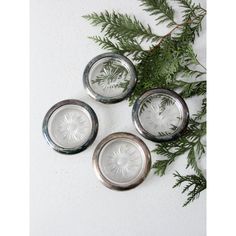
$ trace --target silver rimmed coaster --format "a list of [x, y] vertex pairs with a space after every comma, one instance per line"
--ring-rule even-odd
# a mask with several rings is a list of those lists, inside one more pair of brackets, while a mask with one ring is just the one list
[[119, 102], [123, 100], [129, 96], [132, 92], [135, 86], [137, 78], [136, 77], [135, 67], [129, 59], [124, 56], [118, 54], [110, 53], [105, 53], [96, 57], [90, 61], [86, 67], [84, 72], [83, 79], [84, 86], [87, 92], [91, 97], [100, 102], [105, 103], [114, 103]]
[[151, 165], [151, 158], [150, 151], [142, 140], [133, 134], [120, 132], [118, 133], [114, 133], [108, 136], [99, 143], [94, 152], [93, 159], [93, 165], [96, 174], [98, 178], [106, 187], [117, 190], [126, 190], [131, 189], [143, 182], [149, 172]]
[[188, 124], [189, 117], [189, 113], [188, 108], [184, 100], [175, 92], [170, 90], [156, 88], [158, 89], [153, 89], [146, 92], [137, 99], [133, 107], [132, 116], [134, 124], [138, 132], [144, 137], [155, 142], [170, 141], [175, 139], [179, 137], [185, 130]]
[[52, 107], [46, 114], [43, 121], [43, 134], [50, 146], [55, 150], [61, 153], [68, 154], [73, 154], [78, 153], [82, 151], [88, 147], [95, 140], [98, 130], [98, 121], [97, 117], [95, 113], [91, 107], [85, 103], [78, 100], [70, 99], [59, 102]]

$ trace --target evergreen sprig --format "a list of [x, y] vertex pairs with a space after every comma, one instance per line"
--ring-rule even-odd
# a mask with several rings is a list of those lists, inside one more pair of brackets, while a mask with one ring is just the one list
[[150, 15], [152, 15], [156, 16], [157, 25], [165, 22], [169, 22], [167, 26], [170, 27], [176, 24], [174, 20], [174, 11], [172, 7], [164, 0], [140, 0], [141, 4], [141, 6], [144, 6], [144, 10], [150, 12]]
[[[138, 77], [136, 86], [129, 100], [130, 106], [145, 91], [156, 87], [172, 89], [177, 91], [185, 98], [190, 98], [197, 95], [202, 101], [202, 105], [199, 111], [191, 117], [187, 130], [183, 136], [172, 142], [158, 144], [153, 152], [165, 158], [154, 163], [153, 167], [157, 175], [162, 176], [167, 172], [167, 168], [175, 161], [177, 157], [185, 154], [187, 158], [186, 168], [191, 167], [195, 174], [191, 176], [182, 176], [176, 173], [177, 181], [176, 187], [185, 182], [189, 184], [184, 191], [189, 191], [192, 185], [195, 189], [189, 192], [187, 202], [184, 206], [196, 199], [200, 193], [204, 189], [204, 180], [206, 181], [198, 164], [198, 160], [205, 155], [205, 148], [204, 137], [206, 133], [206, 122], [205, 118], [206, 110], [206, 82], [205, 80], [206, 70], [205, 66], [200, 63], [196, 54], [193, 49], [193, 44], [196, 37], [198, 37], [202, 29], [202, 23], [207, 11], [199, 4], [194, 3], [192, 0], [174, 0], [178, 3], [182, 10], [182, 23], [176, 23], [174, 10], [168, 0], [139, 0], [142, 6], [146, 12], [155, 17], [157, 24], [163, 24], [170, 29], [168, 33], [164, 35], [159, 35], [154, 32], [149, 25], [144, 25], [134, 16], [114, 12], [94, 13], [84, 16], [92, 25], [99, 26], [103, 35], [90, 37], [93, 40], [104, 49], [117, 53], [128, 56], [135, 64]], [[145, 49], [143, 48], [143, 42], [145, 42]]]
[[182, 16], [183, 22], [191, 22], [190, 30], [195, 34], [197, 34], [199, 37], [199, 34], [202, 29], [202, 22], [206, 14], [206, 10], [203, 8], [202, 8], [200, 4], [193, 3], [192, 0], [174, 0], [179, 3], [183, 10], [182, 13], [183, 14]]
[[187, 195], [187, 199], [183, 206], [186, 206], [193, 201], [199, 197], [201, 192], [206, 189], [206, 181], [205, 177], [201, 174], [202, 175], [190, 175], [182, 176], [177, 172], [173, 174], [176, 179], [176, 184], [172, 187], [174, 188], [179, 187], [183, 184], [187, 184], [183, 187], [182, 193], [188, 192]]
[[133, 56], [133, 59], [139, 60], [147, 54], [147, 52], [143, 50], [143, 49], [140, 45], [135, 39], [131, 41], [127, 40], [124, 40], [120, 39], [119, 42], [112, 42], [109, 38], [105, 37], [95, 36], [91, 36], [93, 37], [88, 37], [91, 39], [104, 49], [116, 53], [120, 54], [124, 54], [127, 56]]
[[[180, 93], [180, 95], [184, 97], [184, 98], [188, 98], [196, 95], [200, 96], [201, 95], [205, 95], [206, 93], [206, 81], [187, 82], [180, 81], [176, 82], [178, 85], [178, 87], [182, 89]], [[184, 72], [183, 72], [185, 76], [188, 75]], [[192, 75], [189, 75], [189, 77], [192, 77]], [[196, 77], [198, 76], [197, 74]]]
[[94, 13], [87, 15], [83, 17], [88, 20], [92, 23], [92, 25], [96, 26], [100, 25], [101, 27], [101, 32], [105, 32], [105, 36], [109, 38], [111, 38], [119, 40], [129, 39], [131, 41], [134, 39], [140, 39], [142, 43], [144, 40], [153, 42], [157, 41], [160, 37], [153, 33], [150, 26], [149, 25], [145, 26], [139, 21], [137, 20], [135, 16], [131, 17], [126, 14], [117, 13], [113, 11], [112, 14], [105, 10], [105, 13], [99, 13], [101, 14]]
[[159, 143], [154, 151], [158, 155], [160, 155], [167, 159], [162, 160], [158, 160], [154, 163], [153, 168], [155, 169], [155, 173], [160, 176], [165, 175], [167, 167], [173, 163], [177, 157], [186, 153], [187, 153], [187, 164], [186, 168], [191, 166], [197, 174], [201, 174], [201, 170], [198, 166], [197, 161], [205, 152], [205, 145], [203, 141], [202, 143], [202, 139], [206, 133], [206, 122], [199, 122], [191, 118], [189, 124], [186, 133], [178, 139], [171, 142]]

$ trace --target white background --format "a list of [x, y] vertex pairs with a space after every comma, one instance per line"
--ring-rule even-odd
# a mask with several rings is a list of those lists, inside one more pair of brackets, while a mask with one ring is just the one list
[[[8, 0], [1, 3], [0, 14], [1, 41], [0, 48], [0, 58], [1, 68], [0, 72], [1, 84], [1, 111], [0, 121], [2, 125], [0, 138], [1, 148], [0, 182], [1, 186], [0, 203], [0, 218], [1, 222], [0, 235], [9, 236], [24, 236], [29, 235], [29, 104], [29, 6], [29, 1]], [[234, 54], [236, 50], [235, 37], [233, 37], [234, 21], [236, 3], [225, 0], [224, 2], [208, 0], [208, 54], [207, 58], [208, 72], [208, 168], [207, 234], [211, 236], [236, 235], [235, 220], [235, 204], [236, 192], [234, 188], [235, 184], [235, 168], [236, 164], [235, 153], [235, 125], [235, 111], [234, 107], [235, 95], [235, 65]]]
[[[105, 0], [101, 1], [89, 0], [85, 1], [71, 0], [31, 0], [31, 128], [30, 132], [31, 160], [31, 236], [71, 236], [82, 235], [91, 236], [95, 235], [104, 236], [143, 236], [147, 235], [182, 236], [204, 236], [206, 231], [205, 192], [202, 193], [200, 199], [194, 202], [187, 207], [182, 207], [187, 195], [181, 195], [181, 189], [172, 189], [174, 182], [173, 173], [176, 169], [181, 173], [193, 173], [191, 169], [186, 170], [186, 156], [180, 157], [167, 171], [166, 175], [160, 178], [154, 175], [152, 170], [144, 183], [135, 189], [125, 192], [112, 191], [104, 187], [96, 178], [91, 163], [91, 158], [95, 147], [101, 139], [112, 132], [125, 131], [137, 134], [131, 120], [131, 109], [126, 101], [113, 105], [104, 105], [94, 101], [86, 94], [82, 85], [82, 73], [89, 60], [103, 52], [97, 45], [86, 37], [98, 34], [98, 28], [93, 27], [81, 16], [95, 11], [99, 12], [107, 9], [135, 15], [144, 23], [148, 23], [155, 27], [153, 20], [146, 12], [142, 11], [137, 0], [125, 0], [115, 1]], [[96, 140], [90, 148], [82, 153], [71, 156], [58, 154], [49, 147], [43, 138], [41, 130], [43, 117], [49, 108], [57, 102], [69, 98], [73, 98], [83, 100], [93, 107], [99, 118], [99, 132]], [[205, 64], [205, 26], [202, 35], [196, 44], [196, 50], [202, 63]], [[200, 103], [193, 99], [188, 102], [191, 113], [199, 108]], [[145, 140], [151, 151], [155, 147], [153, 143]], [[152, 154], [153, 161], [162, 157]], [[165, 33], [165, 29], [157, 29], [157, 32]]]

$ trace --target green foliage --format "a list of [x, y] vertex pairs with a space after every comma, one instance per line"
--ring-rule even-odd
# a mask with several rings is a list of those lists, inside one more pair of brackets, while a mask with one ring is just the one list
[[[205, 75], [206, 73], [201, 71], [195, 70], [190, 69], [190, 68], [186, 66], [184, 67], [183, 67], [181, 72], [183, 77], [196, 78], [200, 77]], [[200, 86], [201, 85], [201, 83], [204, 88], [206, 83], [203, 81], [205, 83], [200, 82]], [[205, 92], [201, 93], [204, 94], [204, 93]]]
[[183, 9], [182, 14], [183, 23], [184, 22], [191, 22], [190, 27], [189, 29], [191, 30], [193, 34], [197, 34], [199, 37], [199, 34], [202, 29], [202, 21], [204, 18], [206, 14], [206, 10], [203, 8], [202, 8], [200, 4], [196, 4], [191, 1], [193, 0], [174, 0], [177, 1], [182, 8]]
[[150, 12], [150, 15], [153, 15], [157, 17], [156, 20], [158, 25], [159, 24], [166, 22], [169, 22], [168, 27], [172, 26], [176, 24], [174, 20], [174, 11], [172, 7], [164, 0], [140, 0], [141, 4], [141, 6], [144, 6], [146, 11]]
[[187, 199], [183, 206], [187, 206], [189, 203], [193, 201], [199, 197], [201, 192], [206, 189], [206, 181], [205, 177], [201, 174], [202, 175], [190, 175], [182, 176], [177, 172], [173, 174], [176, 179], [176, 184], [172, 188], [179, 187], [183, 184], [187, 184], [183, 187], [182, 193], [188, 192], [187, 195]]
[[101, 27], [101, 32], [105, 32], [105, 36], [109, 38], [111, 38], [124, 41], [123, 40], [127, 39], [131, 41], [138, 38], [142, 41], [146, 40], [154, 42], [158, 40], [159, 36], [155, 35], [152, 31], [149, 25], [145, 26], [139, 21], [137, 20], [135, 16], [131, 17], [126, 14], [117, 13], [113, 11], [112, 14], [105, 10], [105, 13], [99, 13], [101, 14], [93, 13], [89, 15], [85, 15], [84, 18], [88, 19], [94, 26], [100, 25]]
[[[185, 154], [187, 157], [187, 163], [186, 168], [191, 167], [196, 174], [191, 176], [182, 176], [175, 174], [178, 179], [177, 186], [184, 182], [192, 183], [184, 192], [195, 186], [194, 191], [189, 193], [186, 205], [197, 197], [204, 188], [199, 183], [200, 179], [204, 183], [202, 172], [198, 165], [198, 159], [205, 155], [205, 150], [204, 137], [206, 133], [206, 123], [205, 119], [206, 109], [206, 83], [205, 79], [206, 69], [199, 61], [192, 47], [196, 37], [201, 33], [203, 20], [206, 14], [206, 10], [202, 8], [200, 4], [193, 3], [192, 0], [175, 0], [181, 8], [182, 16], [182, 23], [176, 23], [174, 11], [168, 0], [139, 0], [142, 6], [146, 12], [155, 17], [157, 24], [163, 24], [171, 29], [169, 32], [162, 36], [155, 33], [149, 25], [144, 25], [134, 16], [114, 12], [94, 13], [84, 16], [92, 25], [99, 26], [103, 35], [90, 37], [93, 40], [104, 49], [117, 53], [128, 56], [135, 64], [138, 77], [137, 84], [128, 101], [131, 106], [137, 98], [146, 90], [158, 87], [172, 89], [178, 91], [181, 96], [188, 98], [195, 96], [202, 100], [202, 105], [200, 111], [193, 115], [190, 120], [189, 125], [185, 134], [175, 141], [158, 144], [153, 152], [166, 158], [165, 159], [156, 161], [153, 166], [156, 174], [160, 176], [164, 175], [169, 167], [175, 160], [179, 156]], [[149, 48], [144, 50], [143, 42], [145, 42], [145, 47]]]
[[188, 162], [186, 167], [187, 169], [190, 165], [198, 174], [202, 173], [197, 164], [197, 159], [201, 157], [205, 152], [205, 145], [203, 141], [202, 142], [202, 137], [204, 137], [206, 133], [206, 122], [199, 122], [191, 118], [186, 132], [181, 137], [176, 140], [169, 142], [159, 143], [154, 151], [158, 155], [160, 155], [167, 159], [162, 160], [158, 160], [154, 163], [153, 168], [155, 169], [155, 173], [160, 176], [164, 175], [168, 166], [173, 163], [176, 158], [181, 155], [188, 153], [187, 159]]
[[147, 53], [148, 52], [144, 51], [140, 45], [135, 39], [131, 41], [127, 40], [125, 40], [119, 39], [121, 40], [116, 43], [112, 42], [111, 40], [106, 37], [94, 36], [90, 37], [89, 38], [91, 39], [104, 49], [108, 50], [112, 52], [120, 54], [124, 54], [127, 56], [133, 56], [133, 59], [136, 60], [141, 60], [138, 58], [140, 58], [144, 57]]
[[201, 109], [198, 113], [194, 115], [194, 118], [197, 120], [203, 120], [201, 119], [205, 118], [207, 109], [207, 105], [206, 98], [205, 96], [203, 100], [202, 99], [202, 104]]
[[[150, 53], [143, 55], [142, 61], [138, 63], [136, 67], [138, 75], [138, 82], [135, 89], [133, 93], [129, 99], [131, 104], [146, 90], [156, 87], [166, 88], [173, 89], [178, 89], [181, 91], [181, 95], [186, 98], [191, 97], [195, 95], [204, 95], [206, 92], [206, 82], [204, 81], [187, 82], [176, 79], [181, 75], [185, 77], [193, 77], [197, 78], [205, 75], [205, 73], [197, 70], [192, 70], [188, 67], [190, 64], [189, 54], [185, 51], [190, 49], [181, 47], [179, 42], [175, 42], [169, 38], [162, 42], [160, 46], [152, 49]], [[191, 60], [194, 61], [193, 57]]]
[[180, 95], [184, 97], [184, 98], [188, 98], [196, 95], [200, 96], [201, 95], [205, 95], [206, 93], [206, 81], [188, 82], [178, 81], [180, 85], [178, 86], [182, 88]]

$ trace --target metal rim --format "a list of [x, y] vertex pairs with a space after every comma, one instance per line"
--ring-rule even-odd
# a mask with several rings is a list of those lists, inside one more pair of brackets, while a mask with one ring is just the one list
[[[97, 135], [98, 129], [98, 120], [96, 114], [92, 108], [87, 104], [79, 100], [71, 99], [67, 99], [69, 100], [64, 100], [57, 103], [49, 109], [44, 118], [42, 127], [43, 135], [45, 138], [48, 144], [56, 151], [60, 153], [67, 154], [75, 154], [83, 151], [84, 150], [93, 143]], [[51, 138], [48, 130], [48, 126], [49, 120], [52, 114], [59, 108], [66, 105], [76, 105], [84, 108], [89, 113], [91, 120], [92, 126], [92, 130], [90, 135], [87, 141], [82, 145], [75, 148], [68, 148], [62, 147], [56, 144]]]
[[[167, 89], [156, 88], [147, 91], [144, 93], [136, 100], [132, 110], [132, 117], [135, 127], [140, 134], [147, 139], [156, 142], [160, 142], [171, 141], [176, 139], [182, 135], [185, 131], [188, 125], [189, 119], [189, 111], [187, 105], [182, 97], [175, 92], [171, 90]], [[150, 133], [146, 130], [143, 127], [140, 121], [139, 116], [139, 110], [141, 106], [143, 101], [148, 97], [155, 94], [159, 93], [168, 95], [172, 97], [180, 103], [183, 115], [182, 125], [178, 128], [178, 132], [171, 134], [173, 135], [165, 136], [156, 136]]]
[[[98, 101], [102, 103], [110, 104], [119, 102], [127, 98], [132, 92], [133, 91], [136, 84], [137, 79], [136, 72], [135, 68], [132, 62], [126, 57], [122, 55], [113, 53], [105, 53], [100, 55], [99, 55], [92, 59], [87, 65], [84, 71], [83, 78], [83, 83], [86, 91], [89, 95], [89, 96]], [[96, 93], [92, 88], [90, 85], [89, 80], [89, 74], [91, 69], [95, 63], [102, 59], [108, 57], [112, 57], [110, 58], [122, 60], [128, 65], [131, 78], [131, 79], [126, 91], [120, 95], [113, 97], [114, 98], [109, 98]]]
[[[123, 132], [119, 132], [117, 133], [113, 133], [108, 136], [101, 141], [97, 146], [94, 152], [93, 157], [93, 167], [95, 171], [95, 173], [97, 177], [103, 185], [111, 189], [116, 190], [122, 191], [127, 190], [134, 188], [143, 182], [147, 176], [150, 170], [151, 166], [151, 155], [149, 150], [145, 143], [139, 138], [136, 136], [132, 134]], [[144, 163], [144, 167], [142, 171], [142, 173], [136, 181], [131, 184], [125, 186], [121, 186], [110, 181], [103, 175], [101, 170], [99, 166], [99, 157], [102, 150], [105, 146], [108, 143], [116, 139], [119, 139], [122, 138], [128, 139], [135, 142], [142, 150], [144, 154], [145, 159]]]

